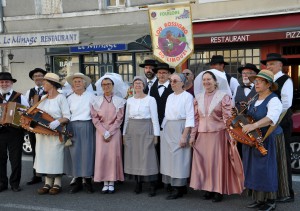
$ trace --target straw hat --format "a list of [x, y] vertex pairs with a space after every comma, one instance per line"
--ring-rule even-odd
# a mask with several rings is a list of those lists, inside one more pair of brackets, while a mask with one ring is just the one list
[[87, 88], [91, 83], [91, 79], [87, 76], [82, 73], [74, 73], [74, 74], [66, 78], [67, 82], [71, 85], [73, 84], [73, 79], [76, 78], [81, 78], [86, 81], [85, 88]]
[[277, 83], [274, 82], [274, 73], [273, 75], [272, 71], [265, 69], [261, 70], [256, 76], [250, 76], [249, 79], [251, 82], [255, 82], [254, 81], [257, 77], [266, 79], [267, 81], [271, 83], [271, 87], [270, 87], [272, 91], [274, 91], [278, 89], [278, 87]]
[[57, 74], [53, 73], [48, 73], [44, 76], [44, 80], [48, 80], [56, 83], [62, 86], [64, 85], [64, 84], [60, 82], [59, 77]]

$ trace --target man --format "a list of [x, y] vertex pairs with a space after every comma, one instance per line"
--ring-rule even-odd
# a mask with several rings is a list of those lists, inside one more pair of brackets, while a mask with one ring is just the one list
[[[150, 96], [154, 97], [156, 100], [157, 106], [158, 116], [160, 127], [162, 126], [163, 118], [164, 120], [166, 103], [168, 97], [173, 91], [169, 82], [169, 76], [176, 71], [175, 70], [174, 68], [170, 68], [168, 64], [164, 63], [159, 63], [153, 70], [153, 71], [157, 76], [158, 80], [152, 85], [150, 92]], [[161, 188], [165, 185], [162, 182], [162, 176], [163, 175], [159, 174], [158, 184], [157, 187]], [[160, 162], [160, 143], [157, 143], [156, 146], [157, 153], [159, 162]]]
[[184, 90], [188, 92], [194, 96], [192, 97], [195, 97], [194, 92], [194, 74], [191, 70], [187, 69], [186, 69], [182, 71], [182, 73], [186, 78], [187, 79], [185, 84], [184, 85]]
[[153, 71], [153, 67], [154, 69], [157, 65], [156, 61], [154, 60], [148, 59], [150, 60], [145, 60], [145, 63], [143, 64], [141, 64], [138, 66], [144, 68], [144, 73], [147, 79], [147, 84], [148, 86], [144, 88], [144, 93], [149, 95], [150, 94], [150, 90], [152, 86], [155, 82], [157, 79], [156, 75]]
[[213, 55], [210, 62], [205, 65], [210, 65], [210, 68], [219, 70], [221, 72], [225, 74], [229, 85], [232, 93], [233, 94], [236, 89], [239, 85], [239, 83], [237, 79], [233, 77], [226, 73], [225, 72], [225, 65], [228, 65], [228, 63], [224, 61], [224, 57], [221, 55]]
[[[47, 72], [44, 70], [40, 68], [35, 68], [29, 72], [29, 77], [34, 81], [35, 85], [36, 86], [27, 91], [26, 95], [25, 95], [28, 101], [30, 106], [32, 106], [38, 102], [41, 98], [42, 96], [46, 94], [44, 90], [42, 85], [44, 76]], [[36, 138], [34, 133], [29, 133], [30, 143], [31, 144], [33, 159], [33, 163], [35, 159], [35, 152]], [[27, 185], [30, 185], [42, 182], [42, 178], [36, 175], [35, 169], [33, 169], [33, 176], [30, 181], [27, 182]]]
[[246, 103], [255, 96], [256, 92], [254, 86], [254, 85], [247, 77], [254, 76], [260, 71], [254, 64], [247, 63], [246, 65], [238, 68], [238, 72], [242, 75], [242, 84], [238, 86], [234, 93], [233, 97], [235, 101], [235, 104], [238, 109], [239, 113], [240, 112], [243, 106]]
[[[21, 190], [19, 186], [21, 177], [22, 153], [22, 148], [24, 133], [21, 128], [15, 128], [11, 126], [6, 126], [0, 125], [0, 185], [0, 192], [8, 189], [8, 183], [10, 184], [12, 191], [17, 192]], [[12, 78], [11, 74], [8, 72], [0, 72], [0, 103], [5, 104], [8, 102], [16, 102], [25, 106], [29, 106], [28, 102], [24, 96], [17, 92], [13, 91], [13, 85], [17, 80]], [[11, 166], [11, 173], [10, 177], [8, 181], [7, 172], [7, 163], [8, 155]]]
[[293, 84], [291, 78], [287, 75], [282, 73], [282, 67], [287, 64], [287, 60], [279, 54], [275, 53], [269, 53], [266, 59], [261, 61], [262, 64], [266, 65], [267, 69], [273, 72], [274, 76], [274, 80], [278, 85], [278, 89], [276, 92], [281, 100], [283, 107], [283, 112], [287, 111], [280, 124], [283, 130], [285, 142], [286, 159], [287, 165], [288, 183], [290, 196], [288, 197], [279, 198], [277, 201], [280, 202], [294, 202], [294, 192], [292, 186], [291, 158], [290, 145], [291, 136], [293, 125], [292, 118], [292, 114], [291, 107], [293, 99]]
[[[247, 109], [246, 111], [247, 106], [246, 103], [256, 95], [256, 91], [254, 87], [254, 84], [250, 81], [248, 77], [257, 75], [260, 70], [253, 64], [247, 63], [246, 65], [238, 68], [238, 72], [242, 75], [242, 84], [238, 86], [234, 93], [233, 98], [235, 102], [235, 105], [238, 110], [238, 112], [241, 112], [244, 108], [245, 110], [243, 113], [246, 113]], [[237, 146], [238, 150], [241, 157], [242, 159], [242, 144], [238, 141]]]

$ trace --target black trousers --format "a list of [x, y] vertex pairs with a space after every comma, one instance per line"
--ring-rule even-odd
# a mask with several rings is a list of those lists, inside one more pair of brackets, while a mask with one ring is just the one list
[[287, 112], [280, 125], [282, 127], [285, 141], [286, 159], [287, 163], [288, 179], [289, 188], [290, 196], [293, 197], [294, 197], [294, 192], [292, 186], [292, 179], [291, 160], [291, 152], [290, 145], [292, 130], [293, 126], [292, 115], [292, 111], [289, 109]]
[[21, 178], [22, 160], [22, 148], [24, 136], [23, 130], [10, 127], [5, 127], [1, 129], [0, 130], [0, 185], [4, 187], [8, 187], [7, 166], [7, 160], [9, 159], [11, 166], [11, 174], [9, 179], [9, 183], [11, 187], [18, 187], [20, 183]]
[[[33, 165], [34, 164], [36, 153], [35, 149], [36, 143], [36, 138], [35, 133], [29, 133], [30, 142], [32, 150], [33, 161]], [[36, 173], [35, 169], [33, 167], [33, 176], [37, 176]]]

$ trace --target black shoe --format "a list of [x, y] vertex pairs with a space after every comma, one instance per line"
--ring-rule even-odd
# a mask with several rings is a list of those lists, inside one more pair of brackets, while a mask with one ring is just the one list
[[204, 201], [205, 200], [209, 200], [213, 198], [214, 197], [214, 193], [212, 192], [206, 191], [204, 195], [203, 196]]
[[287, 196], [289, 197], [285, 197], [277, 199], [276, 202], [281, 203], [295, 202], [294, 201], [294, 197]]
[[142, 183], [141, 182], [137, 182], [135, 187], [134, 191], [136, 194], [140, 194], [142, 191]]
[[166, 190], [168, 193], [172, 193], [173, 189], [173, 187], [169, 184], [167, 184]]
[[255, 201], [251, 203], [246, 206], [248, 208], [258, 208], [262, 207], [265, 203], [263, 202], [257, 201]]
[[36, 184], [42, 182], [42, 178], [41, 177], [33, 176], [31, 180], [25, 184], [30, 185]]
[[94, 192], [91, 180], [91, 178], [86, 178], [86, 183], [84, 183], [84, 187], [87, 193], [93, 193]]
[[149, 197], [153, 197], [156, 196], [156, 190], [155, 186], [150, 186], [150, 190], [148, 195]]
[[178, 198], [183, 196], [183, 194], [180, 187], [176, 187], [176, 189], [175, 187], [173, 191], [169, 196], [168, 195], [166, 199], [169, 200], [177, 199]]
[[112, 194], [115, 193], [114, 185], [109, 185], [108, 188], [109, 186], [108, 193], [108, 194]]
[[73, 194], [79, 192], [81, 189], [82, 191], [83, 186], [82, 188], [82, 179], [83, 178], [79, 177], [75, 179], [75, 184], [74, 184], [69, 192], [71, 194]]
[[221, 202], [223, 199], [223, 195], [219, 193], [215, 193], [213, 198], [212, 201], [213, 202]]
[[0, 192], [7, 190], [9, 188], [6, 186], [0, 186]]
[[18, 186], [14, 186], [16, 187], [11, 187], [11, 189], [13, 192], [17, 192], [21, 191], [21, 188]]
[[270, 203], [268, 202], [266, 203], [260, 207], [258, 211], [268, 211], [275, 210], [276, 206], [276, 203], [274, 202]]

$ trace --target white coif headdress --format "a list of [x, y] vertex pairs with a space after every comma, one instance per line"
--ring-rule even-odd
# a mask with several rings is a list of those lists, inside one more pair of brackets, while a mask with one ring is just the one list
[[113, 94], [119, 97], [124, 98], [126, 97], [129, 86], [123, 81], [122, 76], [116, 73], [107, 73], [99, 79], [95, 84], [98, 96], [103, 95], [103, 91], [101, 85], [103, 79], [108, 78], [114, 82]]

